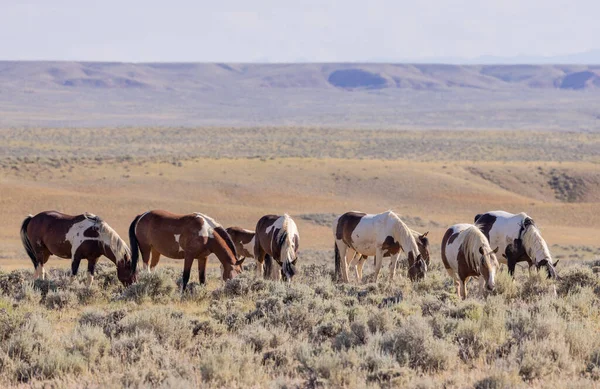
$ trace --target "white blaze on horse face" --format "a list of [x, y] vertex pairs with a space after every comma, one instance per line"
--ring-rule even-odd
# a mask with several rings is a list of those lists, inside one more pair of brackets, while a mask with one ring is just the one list
[[175, 240], [178, 245], [178, 250], [179, 252], [183, 252], [184, 251], [182, 247], [181, 248], [180, 240], [181, 234], [174, 234]]

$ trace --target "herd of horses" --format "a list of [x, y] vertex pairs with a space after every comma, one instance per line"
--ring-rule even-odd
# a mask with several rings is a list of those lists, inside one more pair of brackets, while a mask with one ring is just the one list
[[[96, 263], [101, 256], [105, 256], [116, 265], [118, 279], [126, 286], [136, 282], [140, 253], [144, 269], [149, 271], [157, 266], [161, 255], [171, 258], [184, 260], [182, 291], [186, 289], [194, 260], [198, 261], [199, 282], [205, 284], [208, 255], [214, 254], [221, 263], [222, 279], [227, 280], [239, 275], [246, 257], [255, 258], [257, 276], [275, 280], [291, 281], [296, 272], [299, 244], [299, 231], [290, 215], [266, 215], [259, 219], [254, 231], [238, 227], [225, 228], [214, 219], [201, 213], [178, 215], [162, 210], [152, 210], [136, 216], [129, 227], [129, 247], [106, 222], [97, 216], [89, 213], [73, 216], [54, 211], [45, 211], [34, 216], [30, 215], [23, 221], [20, 232], [23, 245], [35, 268], [34, 278], [45, 278], [44, 266], [51, 255], [71, 259], [71, 278], [76, 276], [82, 259], [88, 260], [88, 285], [92, 284]], [[476, 215], [473, 224], [457, 224], [448, 228], [442, 239], [441, 258], [444, 266], [454, 281], [459, 298], [467, 298], [466, 285], [470, 278], [478, 278], [481, 290], [494, 290], [496, 273], [501, 264], [506, 264], [512, 276], [518, 262], [527, 261], [531, 273], [532, 267], [545, 268], [549, 277], [558, 278], [549, 249], [533, 219], [524, 213], [512, 214], [501, 210]], [[380, 273], [384, 257], [391, 257], [389, 279], [394, 278], [401, 252], [407, 255], [408, 276], [412, 282], [424, 278], [430, 265], [430, 244], [427, 232], [421, 233], [411, 229], [392, 210], [375, 215], [352, 211], [338, 216], [332, 224], [334, 242], [335, 278], [342, 282], [349, 282], [349, 270], [354, 269], [358, 282], [362, 280], [363, 265], [370, 255], [375, 259], [375, 281]]]

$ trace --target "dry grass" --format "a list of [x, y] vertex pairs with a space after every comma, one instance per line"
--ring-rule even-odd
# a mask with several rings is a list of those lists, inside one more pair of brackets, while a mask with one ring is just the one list
[[[590, 387], [598, 383], [600, 343], [599, 329], [600, 279], [590, 269], [591, 263], [563, 268], [563, 279], [555, 284], [540, 276], [519, 275], [515, 283], [504, 272], [499, 275], [497, 292], [487, 297], [479, 295], [474, 283], [468, 301], [458, 301], [446, 272], [437, 264], [425, 280], [412, 285], [404, 274], [394, 282], [342, 285], [333, 283], [330, 252], [304, 252], [301, 272], [291, 285], [256, 279], [252, 268], [227, 283], [218, 280], [217, 270], [210, 272], [208, 287], [194, 285], [183, 297], [177, 290], [181, 270], [163, 266], [155, 273], [142, 275], [138, 284], [122, 289], [112, 266], [100, 266], [96, 285], [90, 290], [79, 283], [67, 284], [68, 272], [52, 270], [49, 281], [30, 283], [31, 271], [0, 273], [0, 384], [6, 388], [26, 384], [35, 387], [183, 387], [192, 386], [215, 387], [396, 387], [433, 388], [574, 387]], [[398, 296], [389, 304], [380, 304], [390, 296]]]

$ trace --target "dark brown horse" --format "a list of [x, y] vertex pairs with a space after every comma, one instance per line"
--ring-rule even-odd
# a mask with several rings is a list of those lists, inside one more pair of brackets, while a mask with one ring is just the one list
[[[264, 277], [276, 280], [281, 279], [282, 272], [288, 282], [291, 280], [295, 273], [295, 264], [297, 260], [297, 253], [299, 246], [299, 235], [297, 227], [294, 221], [286, 213], [282, 216], [272, 215], [263, 216], [256, 225], [254, 255], [257, 262], [257, 267], [256, 271], [259, 278], [263, 273], [263, 262], [264, 264]], [[274, 259], [279, 266], [272, 264]]]
[[190, 277], [190, 272], [194, 259], [198, 259], [199, 280], [203, 285], [206, 281], [206, 270], [207, 258], [213, 252], [223, 265], [223, 280], [231, 279], [241, 272], [241, 261], [237, 260], [236, 249], [231, 239], [223, 227], [213, 219], [205, 215], [198, 213], [183, 215], [177, 215], [161, 210], [153, 210], [137, 216], [130, 225], [129, 234], [132, 251], [133, 270], [136, 268], [140, 252], [145, 266], [147, 269], [151, 254], [150, 269], [154, 268], [157, 264], [161, 255], [175, 259], [184, 259], [183, 285], [181, 289], [185, 290]]
[[131, 253], [126, 244], [110, 226], [97, 216], [87, 213], [75, 216], [68, 215], [54, 211], [46, 211], [33, 216], [29, 216], [23, 221], [21, 229], [21, 238], [23, 245], [35, 268], [35, 278], [45, 278], [44, 266], [50, 255], [54, 255], [72, 260], [72, 277], [76, 276], [82, 259], [88, 259], [88, 285], [91, 285], [97, 261], [103, 255], [116, 264], [118, 277], [125, 286], [135, 281], [135, 272], [132, 267]]

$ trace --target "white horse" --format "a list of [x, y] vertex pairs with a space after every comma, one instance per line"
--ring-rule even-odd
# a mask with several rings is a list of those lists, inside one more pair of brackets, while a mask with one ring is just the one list
[[499, 259], [500, 263], [507, 264], [510, 274], [514, 276], [514, 270], [517, 262], [528, 261], [530, 273], [532, 265], [536, 265], [538, 269], [543, 266], [547, 269], [548, 277], [557, 278], [555, 267], [558, 261], [553, 264], [551, 255], [547, 245], [533, 219], [524, 213], [514, 214], [503, 211], [494, 211], [476, 215], [475, 222], [480, 228], [488, 240], [491, 246], [498, 246], [501, 254]]
[[336, 276], [341, 278], [343, 282], [349, 282], [348, 271], [348, 258], [353, 258], [355, 252], [368, 256], [375, 256], [375, 281], [381, 269], [383, 256], [388, 253], [392, 256], [390, 267], [390, 280], [394, 278], [398, 258], [401, 250], [407, 252], [409, 267], [409, 276], [411, 280], [417, 280], [423, 278], [427, 270], [427, 266], [422, 256], [419, 252], [419, 248], [411, 231], [401, 219], [393, 211], [388, 211], [378, 214], [367, 214], [359, 212], [347, 212], [336, 219], [333, 225], [333, 232], [335, 240], [335, 252]]
[[486, 237], [477, 226], [469, 224], [457, 224], [450, 227], [446, 232], [442, 240], [441, 253], [443, 263], [450, 276], [454, 279], [458, 296], [465, 300], [467, 295], [466, 284], [471, 277], [475, 277], [479, 278], [480, 288], [483, 294], [486, 286], [489, 291], [493, 290], [495, 286], [495, 275], [499, 265], [496, 255], [498, 251], [498, 246], [492, 251]]

